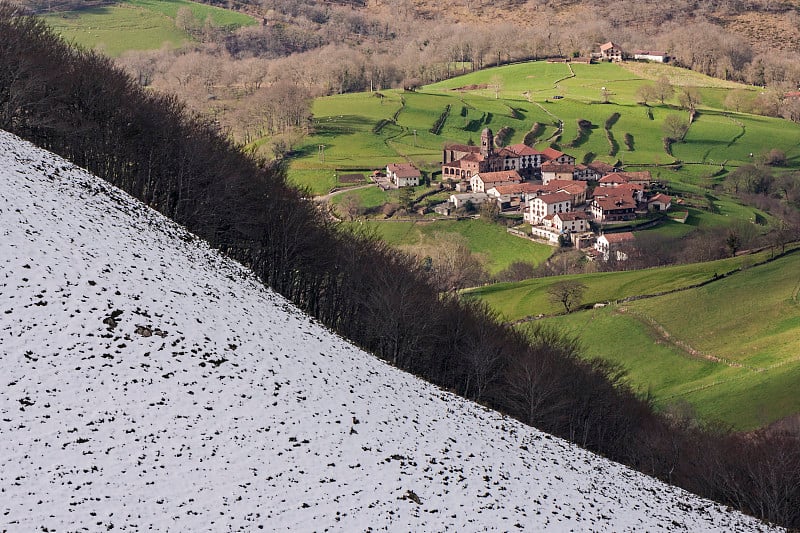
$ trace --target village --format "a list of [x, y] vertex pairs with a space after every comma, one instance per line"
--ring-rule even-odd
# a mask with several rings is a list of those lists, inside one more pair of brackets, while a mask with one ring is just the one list
[[[446, 144], [443, 149], [441, 179], [453, 191], [448, 200], [435, 206], [432, 210], [443, 217], [473, 211], [486, 203], [495, 204], [501, 213], [522, 213], [524, 236], [556, 246], [572, 246], [584, 252], [589, 259], [624, 261], [635, 247], [633, 232], [627, 231], [633, 222], [671, 209], [672, 200], [653, 179], [649, 171], [628, 172], [604, 162], [577, 164], [573, 156], [552, 148], [537, 150], [524, 144], [496, 148], [492, 130], [486, 127], [481, 134], [480, 145]], [[393, 163], [386, 166], [386, 178], [396, 188], [420, 185], [421, 172], [410, 163]], [[517, 228], [513, 233], [521, 234]]]
[[[667, 211], [672, 205], [672, 197], [664, 193], [664, 187], [654, 181], [649, 171], [627, 172], [621, 167], [598, 161], [578, 165], [575, 157], [551, 147], [540, 151], [522, 143], [500, 147], [491, 129], [486, 128], [482, 131], [479, 145], [446, 143], [442, 150], [441, 183], [454, 191], [447, 201], [435, 206], [432, 211], [443, 216], [472, 211], [487, 203], [493, 203], [504, 214], [521, 213], [524, 226], [509, 232], [558, 246], [573, 246], [584, 253], [590, 261], [598, 259], [624, 261], [635, 248], [635, 236], [630, 230], [633, 222]], [[629, 55], [613, 42], [606, 42], [590, 57], [577, 60], [619, 62], [627, 58], [663, 63], [670, 60], [666, 53], [641, 50]], [[422, 173], [411, 163], [393, 163], [386, 167], [386, 183], [398, 188], [416, 186], [421, 183]]]

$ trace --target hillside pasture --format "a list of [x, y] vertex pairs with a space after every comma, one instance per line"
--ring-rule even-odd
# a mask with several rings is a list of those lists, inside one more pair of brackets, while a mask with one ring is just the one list
[[524, 261], [536, 265], [542, 263], [552, 254], [553, 248], [547, 245], [537, 243], [508, 234], [501, 226], [478, 219], [471, 219], [463, 221], [448, 220], [416, 222], [410, 221], [366, 221], [357, 224], [374, 229], [381, 238], [390, 244], [406, 248], [434, 242], [436, 235], [460, 234], [465, 238], [469, 249], [481, 259], [489, 274], [495, 274], [506, 268], [515, 261]]
[[484, 300], [507, 321], [513, 321], [541, 314], [545, 315], [563, 312], [563, 307], [549, 302], [547, 290], [554, 284], [565, 280], [577, 280], [588, 287], [583, 299], [583, 303], [607, 302], [640, 295], [659, 293], [684, 288], [711, 280], [716, 274], [720, 275], [770, 258], [771, 251], [766, 251], [755, 254], [702, 263], [617, 272], [604, 272], [580, 275], [558, 276], [532, 279], [514, 283], [501, 283], [464, 292], [467, 297], [475, 297]]
[[[371, 93], [339, 95], [316, 99], [313, 110], [317, 132], [306, 139], [300, 156], [291, 161], [290, 179], [296, 170], [350, 168], [378, 168], [392, 161], [412, 161], [428, 172], [438, 171], [444, 142], [479, 142], [480, 131], [487, 126], [496, 133], [505, 126], [513, 130], [509, 143], [521, 142], [536, 122], [545, 127], [535, 141], [540, 150], [553, 143], [582, 161], [589, 153], [590, 159], [642, 166], [680, 190], [685, 189], [702, 196], [702, 189], [720, 181], [715, 176], [723, 162], [728, 170], [753, 161], [755, 157], [775, 147], [784, 151], [791, 163], [800, 167], [800, 126], [783, 120], [723, 110], [719, 107], [730, 89], [756, 90], [739, 84], [730, 84], [667, 65], [619, 65], [606, 63], [594, 65], [550, 63], [540, 61], [487, 69], [426, 86], [415, 92], [392, 90], [381, 91], [382, 99]], [[661, 76], [701, 87], [704, 102], [683, 143], [674, 143], [672, 155], [665, 153], [663, 123], [668, 114], [688, 115], [677, 106], [677, 95], [662, 105], [655, 101], [646, 106], [637, 103], [637, 88]], [[578, 120], [589, 120], [594, 127], [578, 147], [565, 146], [576, 137]], [[607, 120], [617, 112], [619, 117], [610, 130], [618, 148], [613, 155], [604, 127]], [[438, 134], [429, 132], [448, 106], [450, 110]], [[664, 167], [678, 159], [685, 163], [677, 172]], [[318, 161], [318, 144], [325, 144], [325, 162]], [[560, 120], [564, 130], [559, 140], [553, 138]], [[623, 143], [627, 133], [633, 140], [632, 151]], [[602, 101], [603, 86], [608, 91], [608, 104]], [[563, 99], [552, 99], [557, 93]]]
[[97, 49], [115, 58], [128, 50], [154, 50], [165, 46], [177, 48], [193, 40], [189, 34], [176, 26], [175, 18], [179, 8], [186, 7], [191, 11], [200, 27], [209, 16], [216, 25], [226, 27], [236, 27], [254, 24], [255, 20], [247, 15], [215, 7], [184, 0], [126, 0], [106, 6], [82, 9], [74, 11], [51, 14], [43, 16], [44, 20], [65, 39], [87, 48]]
[[166, 46], [176, 48], [191, 40], [189, 35], [176, 27], [174, 21], [159, 13], [125, 4], [88, 8], [77, 12], [71, 12], [48, 15], [44, 17], [48, 24], [66, 40], [90, 49], [98, 49], [111, 56], [118, 56], [129, 50], [151, 50]]
[[722, 421], [738, 429], [753, 429], [800, 411], [800, 397], [795, 392], [800, 373], [800, 302], [800, 255], [795, 253], [766, 264], [747, 269], [705, 286], [663, 296], [551, 318], [544, 321], [579, 337], [586, 357], [598, 357], [619, 364], [626, 369], [630, 383], [643, 392], [649, 392], [661, 409], [680, 401], [688, 401], [702, 419]]

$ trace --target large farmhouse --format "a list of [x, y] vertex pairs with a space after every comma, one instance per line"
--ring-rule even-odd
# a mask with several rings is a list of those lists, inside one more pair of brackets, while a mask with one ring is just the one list
[[395, 186], [399, 187], [418, 186], [422, 173], [413, 165], [409, 163], [390, 163], [386, 168], [387, 176]]
[[524, 144], [515, 144], [497, 150], [494, 145], [494, 137], [491, 129], [487, 128], [482, 131], [480, 146], [475, 146], [459, 144], [445, 144], [442, 155], [442, 180], [468, 181], [476, 174], [484, 172], [493, 172], [515, 170], [528, 179], [537, 176], [543, 164], [549, 162], [555, 165], [575, 165], [575, 158], [552, 148], [539, 151]]
[[572, 205], [572, 197], [566, 193], [550, 193], [535, 198], [528, 203], [528, 211], [524, 214], [525, 220], [533, 225], [541, 224], [545, 216], [571, 211]]
[[595, 249], [602, 254], [604, 260], [608, 261], [612, 256], [619, 261], [626, 261], [632, 249], [635, 238], [633, 232], [624, 232], [620, 233], [606, 234], [599, 236], [595, 245]]
[[636, 212], [637, 202], [630, 196], [606, 196], [604, 197], [595, 197], [589, 206], [589, 211], [596, 222], [624, 221], [633, 220], [636, 216]]
[[610, 42], [605, 43], [600, 46], [600, 59], [604, 61], [615, 62], [622, 62], [624, 58], [623, 52], [621, 48], [612, 42], [608, 41]]
[[473, 192], [486, 192], [490, 189], [499, 185], [521, 184], [523, 180], [516, 170], [508, 170], [510, 171], [488, 172], [481, 172], [471, 177], [470, 182], [471, 188]]

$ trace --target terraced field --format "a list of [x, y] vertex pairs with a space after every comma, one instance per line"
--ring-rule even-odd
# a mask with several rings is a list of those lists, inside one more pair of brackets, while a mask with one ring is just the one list
[[[752, 161], [754, 156], [775, 148], [785, 151], [793, 169], [800, 167], [800, 126], [787, 121], [724, 110], [721, 105], [730, 90], [755, 91], [755, 88], [724, 82], [670, 66], [634, 66], [635, 73], [615, 64], [573, 65], [532, 62], [484, 70], [427, 86], [416, 92], [393, 90], [381, 91], [382, 98], [370, 93], [340, 95], [317, 99], [313, 108], [318, 133], [308, 138], [300, 156], [292, 162], [291, 176], [320, 193], [330, 186], [335, 168], [378, 168], [393, 160], [410, 160], [432, 174], [438, 169], [442, 144], [448, 141], [462, 142], [477, 141], [482, 128], [489, 127], [496, 133], [503, 127], [511, 128], [510, 143], [521, 142], [536, 122], [544, 126], [536, 145], [540, 149], [553, 143], [580, 159], [591, 158], [612, 162], [619, 160], [631, 169], [646, 168], [677, 186], [696, 190], [713, 183], [711, 177]], [[663, 105], [637, 105], [637, 88], [661, 75], [700, 87], [703, 103], [684, 143], [674, 144], [672, 156], [664, 152], [662, 123], [669, 114], [687, 114], [677, 106], [677, 95]], [[589, 120], [593, 126], [585, 141], [575, 148], [567, 145], [577, 136], [579, 119]], [[615, 114], [620, 115], [609, 130], [618, 147], [613, 152], [604, 125]], [[686, 163], [679, 171], [649, 165], [664, 165], [678, 159]], [[430, 131], [449, 106], [449, 110], [438, 134]], [[318, 145], [325, 144], [325, 161], [319, 161]], [[633, 150], [626, 147], [624, 135], [631, 135]], [[560, 138], [554, 138], [559, 122], [564, 125]], [[608, 103], [604, 103], [603, 89], [607, 92]]]

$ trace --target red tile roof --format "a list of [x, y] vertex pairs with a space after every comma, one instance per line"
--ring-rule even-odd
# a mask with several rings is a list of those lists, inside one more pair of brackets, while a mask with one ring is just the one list
[[484, 160], [485, 159], [483, 155], [479, 153], [468, 153], [458, 161], [473, 162], [480, 162]]
[[551, 147], [549, 147], [544, 150], [540, 153], [548, 160], [556, 159], [567, 154], [566, 154]]
[[603, 235], [610, 244], [618, 244], [628, 242], [635, 240], [635, 235], [631, 232], [621, 232], [619, 233], [609, 233]]
[[518, 172], [514, 170], [509, 171], [487, 172], [479, 173], [478, 175], [484, 183], [497, 183], [502, 182], [521, 183], [522, 179]]
[[524, 144], [523, 143], [511, 145], [505, 148], [510, 150], [519, 156], [531, 156], [536, 155], [541, 153], [539, 151]]
[[392, 163], [387, 165], [387, 169], [401, 178], [409, 178], [418, 177], [421, 175], [419, 170], [411, 164], [407, 163]]
[[569, 201], [573, 200], [572, 199], [572, 195], [565, 193], [556, 192], [558, 193], [551, 193], [543, 195], [538, 197], [543, 203], [547, 204], [551, 204]]
[[532, 194], [540, 191], [541, 187], [530, 183], [518, 183], [520, 184], [498, 185], [494, 187], [500, 194], [513, 194], [528, 193]]
[[670, 203], [672, 199], [670, 196], [660, 193], [658, 193], [649, 200], [649, 202], [661, 202], [665, 204]]
[[594, 202], [604, 211], [624, 209], [632, 209], [636, 208], [637, 204], [632, 198], [628, 198], [624, 196], [610, 196], [606, 197], [601, 197], [595, 198]]
[[636, 172], [614, 172], [604, 175], [599, 181], [601, 184], [606, 183], [627, 183], [632, 181], [641, 182], [650, 182], [652, 179], [650, 171], [638, 171]]
[[570, 164], [561, 164], [553, 161], [549, 161], [541, 165], [541, 171], [544, 172], [569, 173], [573, 173], [575, 170], [575, 166]]
[[578, 211], [569, 211], [571, 212], [559, 213], [557, 215], [561, 221], [565, 221], [586, 220], [587, 218], [586, 214], [582, 212]]
[[495, 152], [495, 155], [503, 157], [513, 157], [511, 158], [519, 157], [517, 153], [511, 150], [506, 147], [500, 149]]
[[556, 179], [549, 181], [547, 185], [542, 186], [544, 189], [556, 191], [560, 189], [566, 189], [568, 188], [575, 191], [580, 192], [587, 190], [588, 186], [587, 182], [578, 180], [561, 180]]
[[614, 166], [604, 162], [600, 161], [596, 161], [586, 165], [590, 168], [603, 174], [608, 174], [613, 172]]
[[626, 171], [622, 172], [618, 172], [618, 174], [628, 177], [629, 181], [646, 181], [648, 182], [652, 180], [652, 177], [650, 171]]

